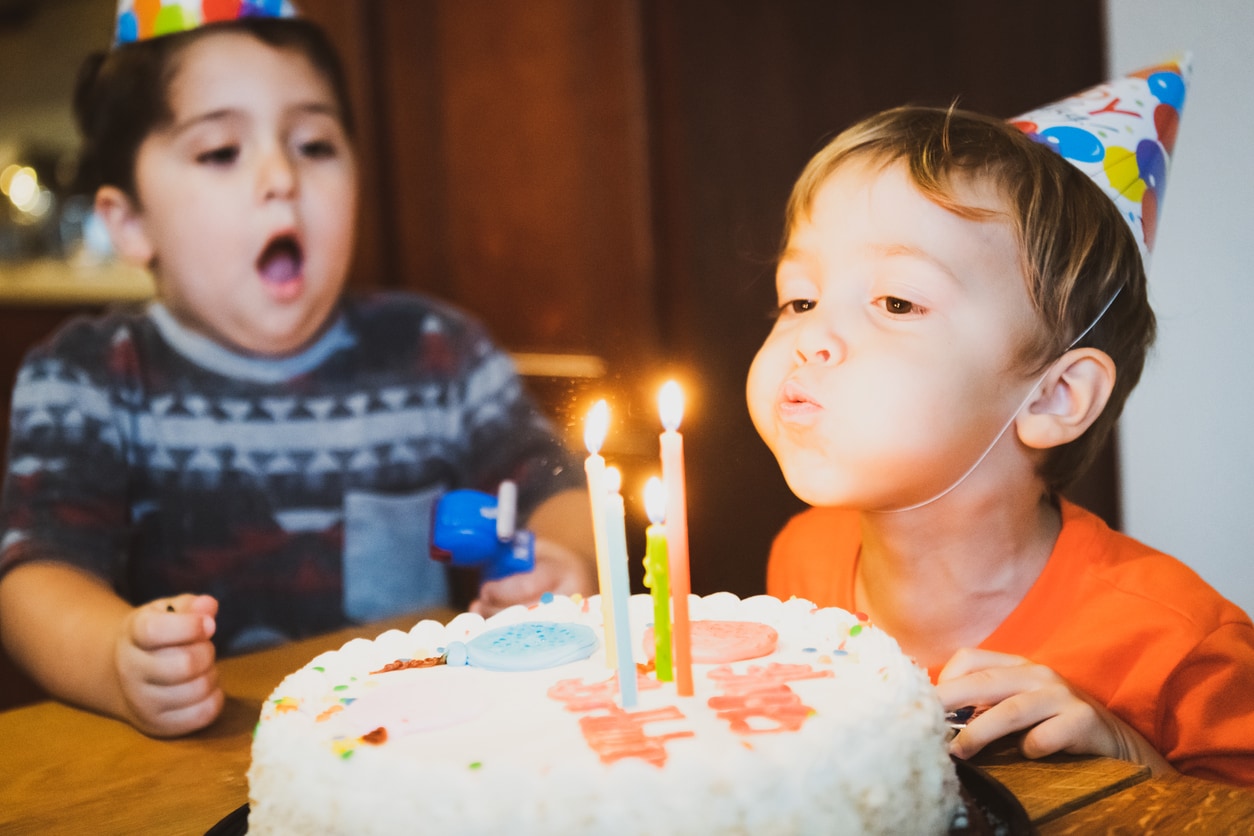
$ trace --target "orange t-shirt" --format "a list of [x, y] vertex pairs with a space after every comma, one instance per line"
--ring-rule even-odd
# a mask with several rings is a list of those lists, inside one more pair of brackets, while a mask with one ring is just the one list
[[[979, 646], [984, 649], [1021, 656], [1048, 667], [1101, 702], [1140, 733], [1181, 773], [1254, 787], [1254, 628], [1249, 617], [1179, 561], [1108, 528], [1098, 516], [1063, 500], [1061, 532], [1043, 572], [1013, 612]], [[819, 605], [853, 609], [855, 572], [862, 539], [857, 512], [814, 507], [795, 516], [776, 537], [768, 564], [767, 593], [780, 598], [801, 597]]]

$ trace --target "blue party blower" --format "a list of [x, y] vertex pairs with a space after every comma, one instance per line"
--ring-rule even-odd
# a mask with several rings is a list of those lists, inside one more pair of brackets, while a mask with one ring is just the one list
[[534, 532], [516, 529], [517, 507], [517, 489], [514, 482], [503, 481], [496, 497], [484, 492], [465, 489], [452, 491], [441, 497], [435, 506], [431, 537], [430, 554], [433, 559], [455, 566], [479, 568], [481, 580], [495, 580], [517, 573], [531, 571], [534, 567]]

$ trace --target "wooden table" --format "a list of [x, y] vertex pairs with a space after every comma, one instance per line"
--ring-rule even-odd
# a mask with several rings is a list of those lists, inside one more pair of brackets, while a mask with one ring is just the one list
[[[263, 701], [283, 677], [323, 650], [335, 648], [350, 638], [375, 635], [391, 627], [409, 628], [417, 618], [408, 616], [222, 661], [221, 680], [228, 697], [222, 716], [208, 729], [177, 740], [154, 740], [117, 721], [50, 701], [0, 713], [0, 834], [121, 833], [201, 834], [246, 801], [251, 735]], [[1115, 832], [1147, 834], [1254, 832], [1254, 793], [1190, 778], [1150, 779], [1143, 768], [1111, 759], [1062, 757], [1026, 762], [1011, 748], [982, 755], [977, 763], [1016, 794], [1043, 836]]]

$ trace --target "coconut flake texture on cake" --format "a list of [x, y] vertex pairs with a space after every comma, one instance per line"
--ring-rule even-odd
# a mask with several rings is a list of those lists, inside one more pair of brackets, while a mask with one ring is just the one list
[[[658, 682], [651, 669], [645, 636], [654, 612], [648, 595], [632, 596], [630, 609], [640, 701], [629, 712], [617, 707], [616, 674], [605, 661], [599, 601], [562, 598], [530, 608], [514, 607], [487, 619], [462, 613], [445, 626], [431, 620], [322, 654], [284, 680], [265, 703], [255, 735], [250, 772], [250, 834], [388, 834], [415, 832], [447, 834], [872, 834], [945, 833], [958, 803], [958, 783], [947, 750], [943, 710], [926, 675], [905, 656], [892, 638], [846, 611], [762, 596], [744, 599], [723, 593], [689, 599], [693, 621], [746, 623], [766, 628], [694, 630], [694, 657], [699, 634], [716, 636], [720, 660], [729, 658], [729, 636], [746, 635], [745, 657], [694, 666], [695, 696], [677, 697], [674, 682]], [[459, 650], [486, 632], [513, 625], [529, 625], [523, 633], [543, 642], [587, 635], [574, 626], [589, 627], [599, 641], [587, 658], [556, 663], [528, 670], [488, 670]], [[762, 635], [777, 634], [774, 651], [762, 656]]]

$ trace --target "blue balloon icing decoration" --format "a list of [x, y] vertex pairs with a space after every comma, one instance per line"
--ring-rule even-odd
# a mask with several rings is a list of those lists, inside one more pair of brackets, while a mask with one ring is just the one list
[[1147, 80], [1150, 91], [1158, 100], [1173, 107], [1178, 111], [1182, 110], [1186, 94], [1186, 90], [1184, 82], [1180, 75], [1174, 72], [1157, 72], [1150, 75]]
[[597, 649], [598, 641], [595, 632], [587, 626], [578, 624], [537, 621], [508, 625], [484, 632], [466, 644], [466, 664], [494, 671], [525, 671], [543, 669], [585, 659]]
[[1047, 127], [1039, 133], [1046, 143], [1065, 158], [1083, 162], [1093, 163], [1101, 161], [1105, 155], [1104, 146], [1096, 136], [1087, 130], [1068, 125]]
[[459, 641], [451, 641], [445, 653], [445, 664], [451, 666], [465, 666], [467, 663], [467, 648], [465, 644]]

